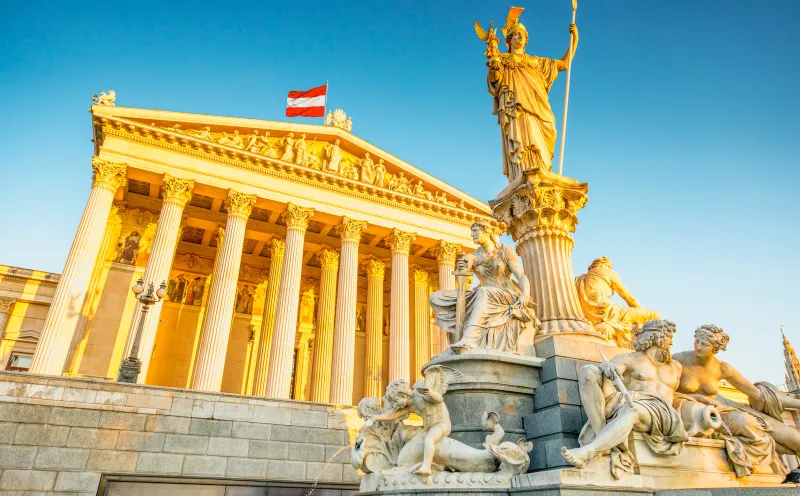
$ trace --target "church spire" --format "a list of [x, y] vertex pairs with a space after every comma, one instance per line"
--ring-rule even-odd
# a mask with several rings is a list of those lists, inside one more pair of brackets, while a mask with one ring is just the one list
[[786, 337], [781, 326], [781, 331], [782, 335], [784, 352], [786, 375], [786, 383], [787, 391], [795, 393], [800, 392], [800, 362], [795, 351]]

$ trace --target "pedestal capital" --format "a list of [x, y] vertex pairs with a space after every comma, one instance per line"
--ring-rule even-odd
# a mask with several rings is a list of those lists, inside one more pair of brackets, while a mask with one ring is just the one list
[[387, 237], [387, 241], [391, 249], [392, 254], [402, 254], [409, 255], [411, 245], [416, 238], [416, 233], [408, 233], [395, 228], [394, 228]]
[[320, 262], [322, 268], [338, 268], [340, 255], [338, 251], [335, 250], [329, 246], [323, 246], [316, 254], [316, 255]]
[[164, 201], [174, 202], [183, 207], [191, 200], [192, 192], [195, 182], [194, 180], [178, 178], [164, 173], [162, 187]]
[[250, 216], [257, 197], [257, 195], [250, 195], [232, 190], [228, 190], [228, 194], [225, 201], [229, 216], [242, 217], [246, 219]]
[[362, 233], [367, 226], [367, 221], [358, 221], [347, 217], [343, 217], [338, 227], [340, 238], [341, 236], [342, 241], [360, 242]]
[[315, 211], [314, 208], [310, 208], [302, 207], [288, 202], [285, 214], [285, 221], [288, 229], [293, 229], [305, 231], [308, 226], [310, 218], [314, 215]]
[[121, 187], [127, 184], [127, 164], [109, 162], [101, 159], [95, 156], [92, 159], [93, 176], [92, 185], [105, 188], [115, 192]]
[[16, 298], [6, 297], [0, 297], [0, 313], [10, 314], [12, 310], [13, 306], [16, 301]]
[[285, 252], [286, 243], [285, 238], [278, 236], [273, 236], [270, 242], [270, 254], [272, 259], [278, 258], [282, 258]]
[[490, 202], [494, 218], [508, 226], [508, 231], [516, 242], [533, 235], [536, 230], [550, 230], [554, 234], [567, 235], [575, 230], [578, 223], [577, 213], [587, 202], [588, 185], [563, 176], [540, 170], [529, 176], [529, 182], [501, 200]]
[[379, 277], [382, 278], [385, 276], [385, 270], [388, 264], [386, 260], [378, 258], [373, 256], [369, 256], [362, 262], [362, 266], [367, 274], [367, 278]]
[[461, 249], [461, 246], [455, 243], [451, 243], [440, 239], [435, 248], [434, 251], [437, 261], [441, 265], [455, 265], [456, 259]]
[[427, 286], [429, 283], [429, 273], [427, 269], [423, 267], [417, 266], [412, 266], [411, 271], [415, 286], [416, 285], [422, 285]]

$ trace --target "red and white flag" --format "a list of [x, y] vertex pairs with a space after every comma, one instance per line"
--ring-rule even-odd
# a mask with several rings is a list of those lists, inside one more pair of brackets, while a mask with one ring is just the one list
[[324, 113], [326, 104], [327, 84], [325, 85], [316, 87], [306, 91], [290, 91], [287, 98], [286, 117], [324, 117]]

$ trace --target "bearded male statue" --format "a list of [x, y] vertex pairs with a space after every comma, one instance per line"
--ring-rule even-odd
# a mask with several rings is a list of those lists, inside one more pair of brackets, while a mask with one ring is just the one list
[[649, 320], [636, 332], [633, 341], [634, 352], [619, 355], [612, 360], [598, 365], [588, 364], [581, 367], [578, 375], [582, 405], [586, 412], [588, 419], [579, 436], [580, 447], [572, 449], [562, 448], [562, 456], [571, 464], [581, 469], [592, 459], [611, 449], [611, 474], [618, 479], [623, 473], [631, 473], [633, 469], [633, 459], [628, 444], [629, 434], [633, 431], [640, 432], [650, 449], [660, 455], [678, 455], [688, 438], [679, 414], [672, 406], [674, 394], [679, 385], [682, 368], [680, 363], [671, 359], [670, 349], [676, 324], [666, 320]]

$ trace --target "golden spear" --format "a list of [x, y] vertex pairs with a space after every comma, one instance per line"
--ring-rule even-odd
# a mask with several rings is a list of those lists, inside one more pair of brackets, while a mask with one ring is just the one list
[[[573, 55], [573, 34], [570, 32], [570, 41], [568, 63], [564, 109], [564, 116], [562, 126], [562, 131], [560, 151], [558, 174], [563, 174], [563, 166], [565, 143], [566, 133], [567, 115], [569, 94], [571, 70], [571, 63]], [[572, 0], [572, 20], [571, 24], [575, 24], [576, 18], [577, 0]]]

